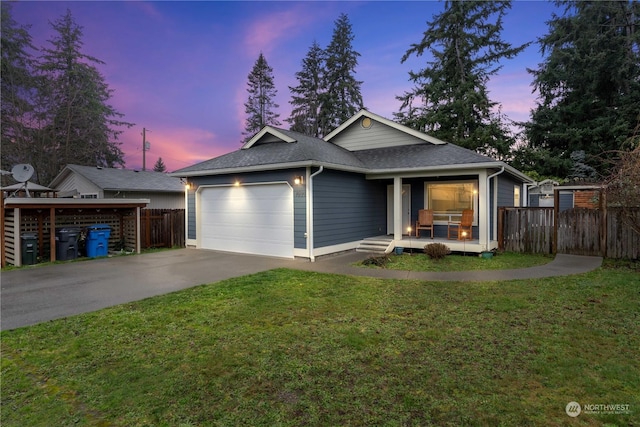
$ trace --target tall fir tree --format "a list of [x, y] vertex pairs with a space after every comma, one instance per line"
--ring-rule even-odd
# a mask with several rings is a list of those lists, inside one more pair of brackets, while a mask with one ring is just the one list
[[528, 144], [519, 153], [520, 162], [546, 176], [567, 177], [576, 166], [576, 153], [585, 152], [584, 164], [595, 169], [602, 176], [608, 175], [616, 151], [622, 148], [632, 134], [637, 122], [640, 103], [640, 3], [636, 0], [626, 1], [586, 1], [558, 2], [565, 8], [561, 16], [554, 14], [548, 23], [549, 32], [538, 40], [545, 58], [536, 70], [530, 70], [535, 88], [539, 92], [538, 102], [525, 129]]
[[247, 91], [249, 94], [247, 102], [244, 104], [247, 117], [245, 126], [243, 143], [249, 140], [266, 125], [280, 126], [278, 119], [280, 115], [274, 110], [280, 106], [274, 102], [275, 97], [277, 93], [274, 83], [273, 69], [268, 65], [267, 61], [262, 52], [261, 52], [252, 69], [248, 76], [248, 86]]
[[1, 110], [0, 117], [1, 121], [0, 129], [2, 152], [0, 169], [8, 170], [17, 163], [33, 163], [33, 148], [30, 118], [34, 110], [33, 92], [35, 88], [35, 81], [33, 73], [34, 61], [29, 51], [34, 49], [28, 27], [21, 26], [12, 18], [11, 3], [1, 2], [1, 74], [0, 104]]
[[165, 164], [162, 159], [162, 157], [159, 157], [155, 164], [154, 163], [153, 171], [158, 172], [162, 172], [162, 173], [166, 172], [167, 169]]
[[321, 136], [321, 133], [319, 124], [320, 100], [323, 93], [323, 88], [324, 52], [319, 46], [315, 40], [302, 62], [302, 69], [295, 74], [299, 84], [295, 87], [288, 87], [292, 94], [292, 98], [290, 104], [293, 106], [290, 117], [286, 120], [290, 125], [290, 129], [308, 135], [317, 137]]
[[354, 38], [351, 24], [347, 15], [343, 13], [336, 21], [331, 41], [326, 50], [326, 56], [325, 71], [323, 81], [323, 91], [320, 98], [320, 108], [319, 112], [320, 126], [320, 133], [325, 136], [364, 107], [361, 91], [361, 81], [356, 80], [355, 76], [359, 53], [355, 51], [352, 45]]
[[394, 115], [396, 120], [412, 128], [429, 133], [438, 138], [488, 155], [503, 158], [509, 153], [510, 147], [515, 141], [509, 128], [510, 121], [500, 112], [498, 103], [490, 99], [487, 88], [488, 79], [501, 69], [500, 60], [514, 57], [528, 45], [514, 47], [502, 40], [503, 18], [511, 5], [511, 1], [482, 1], [461, 0], [445, 2], [444, 10], [430, 21], [421, 41], [411, 46], [401, 59], [402, 64], [413, 55], [420, 57], [427, 52], [431, 58], [424, 69], [409, 72], [409, 80], [415, 84], [415, 88], [396, 98], [402, 102], [399, 112]]
[[111, 167], [124, 165], [123, 153], [118, 139], [122, 132], [121, 128], [134, 126], [120, 119], [124, 116], [108, 104], [113, 92], [95, 66], [104, 64], [100, 60], [82, 52], [82, 27], [76, 24], [69, 9], [66, 14], [51, 24], [56, 33], [50, 41], [52, 48], [44, 48], [39, 67], [40, 84], [39, 89], [40, 105], [40, 118], [44, 125], [38, 132], [39, 143], [46, 148], [45, 153], [46, 157], [39, 172], [41, 182], [46, 182], [51, 179], [68, 163]]

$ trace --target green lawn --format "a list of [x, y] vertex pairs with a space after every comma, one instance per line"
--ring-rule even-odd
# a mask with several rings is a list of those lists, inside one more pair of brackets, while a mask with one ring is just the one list
[[[459, 271], [488, 270], [495, 270], [514, 269], [531, 267], [548, 263], [553, 260], [553, 256], [541, 254], [524, 254], [509, 252], [499, 253], [491, 258], [483, 258], [476, 255], [469, 254], [465, 256], [459, 254], [449, 255], [440, 260], [432, 260], [420, 250], [416, 250], [412, 253], [406, 252], [401, 255], [391, 254], [387, 256], [388, 260], [384, 268], [389, 269], [411, 271], [431, 271], [436, 272]], [[381, 268], [383, 267], [367, 265], [361, 262], [357, 266], [364, 266], [370, 268]]]
[[[640, 273], [624, 266], [602, 268], [588, 274], [540, 280], [472, 283], [384, 280], [313, 273], [281, 269], [221, 282], [78, 316], [2, 333], [2, 426], [302, 426], [400, 426], [451, 425], [559, 426], [640, 425]], [[582, 414], [575, 419], [567, 417], [564, 407], [571, 401], [587, 404], [629, 404], [629, 414]]]

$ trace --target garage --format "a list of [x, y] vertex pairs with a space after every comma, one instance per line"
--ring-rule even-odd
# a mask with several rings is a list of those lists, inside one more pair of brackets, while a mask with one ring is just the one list
[[293, 258], [294, 237], [293, 224], [293, 189], [286, 183], [270, 183], [268, 184], [247, 184], [228, 186], [200, 187], [198, 200], [200, 248], [280, 257]]

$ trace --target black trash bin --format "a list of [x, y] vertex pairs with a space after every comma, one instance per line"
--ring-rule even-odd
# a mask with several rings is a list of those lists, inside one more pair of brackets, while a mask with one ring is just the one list
[[56, 242], [56, 260], [63, 261], [76, 259], [78, 256], [78, 241], [80, 234], [80, 229], [72, 227], [65, 227], [63, 228], [56, 229], [56, 234], [55, 238]]
[[33, 233], [23, 233], [21, 236], [21, 255], [22, 265], [33, 265], [37, 263], [38, 249], [38, 239], [37, 234]]

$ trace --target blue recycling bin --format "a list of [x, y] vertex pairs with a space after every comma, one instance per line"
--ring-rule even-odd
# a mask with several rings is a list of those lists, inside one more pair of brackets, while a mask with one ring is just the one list
[[106, 224], [94, 224], [96, 225], [89, 226], [87, 230], [86, 247], [86, 251], [87, 257], [92, 258], [108, 255], [108, 242], [112, 228]]

